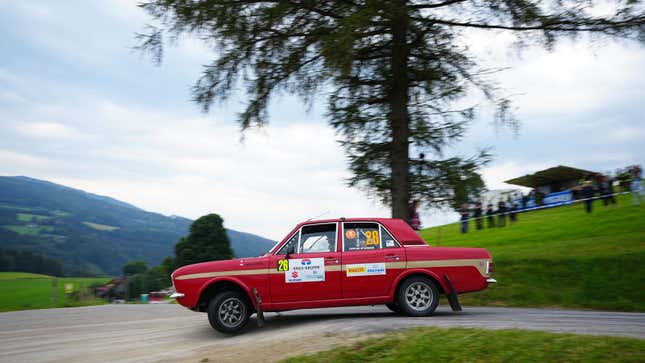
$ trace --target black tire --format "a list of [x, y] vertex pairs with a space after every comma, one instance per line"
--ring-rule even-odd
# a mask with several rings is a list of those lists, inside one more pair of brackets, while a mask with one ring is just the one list
[[395, 313], [400, 314], [403, 312], [398, 304], [399, 303], [394, 302], [392, 303], [386, 304], [386, 307], [390, 310]]
[[433, 281], [428, 278], [420, 276], [414, 276], [404, 281], [399, 287], [396, 299], [399, 307], [403, 314], [410, 316], [424, 316], [431, 315], [437, 308], [439, 301], [439, 292]]
[[216, 330], [220, 332], [230, 334], [235, 333], [243, 329], [246, 325], [252, 312], [252, 309], [246, 296], [237, 291], [225, 291], [218, 294], [209, 302], [208, 309], [208, 319], [211, 326]]

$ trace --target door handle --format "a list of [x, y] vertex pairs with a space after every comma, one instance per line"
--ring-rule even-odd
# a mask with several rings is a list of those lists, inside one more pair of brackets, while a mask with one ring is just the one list
[[325, 263], [328, 264], [338, 264], [339, 262], [338, 258], [332, 257], [326, 257], [325, 259]]
[[400, 260], [400, 256], [396, 255], [388, 255], [384, 257], [386, 258], [384, 259], [389, 260], [396, 260], [396, 261]]

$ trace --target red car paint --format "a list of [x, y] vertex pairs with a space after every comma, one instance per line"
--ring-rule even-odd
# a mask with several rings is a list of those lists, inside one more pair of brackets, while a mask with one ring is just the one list
[[[206, 310], [208, 291], [224, 284], [233, 284], [246, 293], [250, 301], [257, 309], [257, 303], [253, 291], [257, 290], [263, 311], [279, 311], [296, 309], [391, 303], [394, 299], [397, 285], [410, 275], [419, 274], [434, 280], [441, 293], [449, 294], [451, 284], [456, 294], [486, 289], [490, 275], [489, 266], [493, 264], [491, 256], [484, 248], [465, 248], [431, 247], [406, 223], [399, 219], [373, 218], [340, 218], [299, 223], [285, 238], [266, 254], [260, 257], [208, 262], [184, 266], [173, 272], [172, 278], [175, 289], [184, 296], [177, 299], [180, 304], [190, 309], [201, 311]], [[298, 278], [297, 271], [278, 272], [278, 260], [284, 260], [286, 256], [277, 254], [289, 239], [297, 236], [303, 226], [334, 224], [336, 228], [335, 252], [323, 252], [295, 253], [289, 256], [289, 261], [298, 261], [302, 259], [324, 259], [324, 281], [288, 282], [287, 278]], [[378, 236], [381, 249], [344, 251], [344, 227], [358, 224], [380, 225]], [[387, 242], [390, 246], [385, 246], [385, 232], [394, 237], [395, 243]], [[347, 237], [356, 236], [356, 230], [347, 231]], [[374, 267], [372, 274], [363, 276], [360, 272], [367, 273], [370, 267]], [[359, 273], [351, 276], [354, 267]]]

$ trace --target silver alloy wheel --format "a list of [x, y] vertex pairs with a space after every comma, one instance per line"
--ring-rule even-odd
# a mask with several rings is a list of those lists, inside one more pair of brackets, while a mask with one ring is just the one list
[[219, 307], [218, 312], [218, 317], [221, 324], [229, 328], [234, 328], [240, 325], [244, 321], [244, 317], [246, 313], [246, 308], [244, 303], [240, 299], [235, 297], [231, 297], [223, 301]]
[[428, 309], [432, 304], [434, 299], [433, 293], [430, 287], [426, 283], [420, 282], [415, 282], [408, 286], [405, 292], [405, 298], [408, 306], [414, 310], [419, 311], [424, 311]]

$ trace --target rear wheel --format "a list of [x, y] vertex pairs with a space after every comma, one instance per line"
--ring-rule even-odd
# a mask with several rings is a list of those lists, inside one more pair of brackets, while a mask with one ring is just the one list
[[208, 317], [210, 325], [216, 330], [225, 333], [234, 333], [242, 329], [248, 323], [251, 311], [247, 298], [241, 293], [237, 291], [225, 291], [218, 294], [209, 302], [208, 309]]
[[397, 301], [400, 308], [403, 313], [410, 316], [426, 316], [432, 314], [438, 306], [439, 300], [439, 293], [437, 288], [434, 283], [430, 279], [420, 276], [416, 276], [405, 280], [400, 286], [397, 296]]

